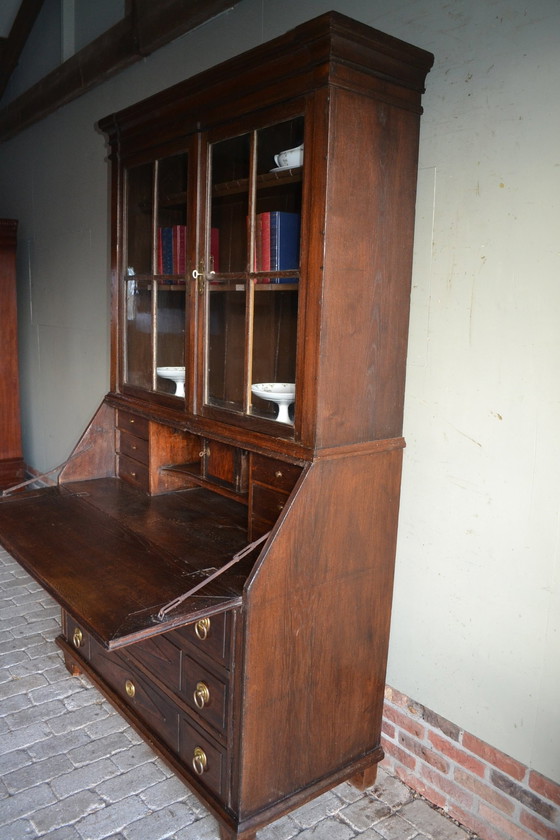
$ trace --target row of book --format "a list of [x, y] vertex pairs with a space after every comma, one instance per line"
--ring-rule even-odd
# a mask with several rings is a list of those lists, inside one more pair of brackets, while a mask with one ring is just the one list
[[[299, 269], [300, 239], [300, 231], [301, 223], [300, 214], [281, 211], [270, 211], [258, 214], [256, 218], [256, 271], [261, 272], [291, 271]], [[186, 275], [186, 225], [175, 225], [158, 228], [157, 257], [157, 275]], [[219, 273], [219, 229], [211, 228], [211, 246], [210, 251], [213, 263], [212, 270]], [[288, 283], [295, 282], [296, 278], [292, 277], [286, 278], [261, 277], [259, 283]]]
[[[158, 229], [157, 256], [156, 273], [160, 275], [186, 275], [186, 225], [175, 225], [173, 226], [163, 226]], [[218, 228], [211, 228], [211, 255], [213, 262], [213, 268], [214, 272], [219, 272], [219, 232]]]
[[[299, 268], [300, 241], [300, 231], [301, 223], [300, 214], [281, 211], [271, 211], [258, 214], [256, 218], [256, 271], [287, 271]], [[265, 277], [259, 279], [258, 283], [296, 283], [297, 277], [284, 278]]]

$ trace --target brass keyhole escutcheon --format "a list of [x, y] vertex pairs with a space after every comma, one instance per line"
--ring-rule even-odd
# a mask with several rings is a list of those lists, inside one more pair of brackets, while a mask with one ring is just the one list
[[195, 627], [195, 633], [198, 639], [203, 641], [207, 638], [210, 628], [211, 622], [209, 618], [205, 618], [196, 622]]
[[73, 644], [77, 649], [82, 645], [83, 639], [83, 633], [77, 626], [74, 630], [72, 638]]
[[210, 692], [208, 687], [205, 682], [199, 681], [193, 694], [195, 704], [198, 708], [202, 710], [209, 703], [210, 699]]
[[202, 775], [205, 771], [207, 767], [207, 757], [203, 749], [199, 747], [195, 747], [193, 755], [192, 764], [195, 771], [198, 775]]
[[134, 683], [130, 680], [128, 678], [125, 683], [125, 690], [127, 695], [132, 699], [135, 695], [135, 687]]

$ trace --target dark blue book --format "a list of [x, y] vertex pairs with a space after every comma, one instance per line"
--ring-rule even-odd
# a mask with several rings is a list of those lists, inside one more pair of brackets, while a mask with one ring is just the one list
[[169, 275], [173, 274], [173, 231], [172, 227], [164, 227], [161, 229], [162, 237], [162, 273], [165, 275]]
[[[273, 210], [270, 214], [270, 270], [275, 271], [286, 271], [299, 268], [300, 250], [300, 231], [301, 223], [300, 214]], [[296, 278], [271, 278], [272, 283], [290, 283], [295, 282]]]

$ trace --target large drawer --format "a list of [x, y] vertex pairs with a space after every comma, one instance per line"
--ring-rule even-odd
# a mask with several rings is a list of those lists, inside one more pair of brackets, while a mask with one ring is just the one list
[[218, 796], [223, 797], [227, 788], [227, 751], [195, 726], [190, 719], [185, 716], [180, 719], [180, 741], [179, 752], [182, 760], [200, 780], [206, 786]]
[[152, 682], [133, 666], [130, 661], [113, 652], [109, 653], [92, 640], [90, 661], [92, 666], [108, 685], [126, 704], [147, 727], [161, 738], [174, 752], [178, 751], [179, 712], [177, 706], [164, 694], [155, 687]]
[[187, 650], [191, 656], [195, 654], [192, 648], [199, 650], [208, 656], [214, 661], [226, 667], [230, 666], [232, 650], [232, 639], [234, 631], [234, 612], [230, 611], [217, 614], [208, 618], [202, 619], [177, 630], [173, 634], [179, 644]]
[[90, 657], [90, 637], [79, 622], [78, 622], [64, 610], [62, 612], [62, 628], [63, 634], [69, 644], [85, 659], [89, 661]]
[[227, 723], [228, 701], [229, 697], [228, 678], [221, 678], [203, 666], [200, 662], [186, 655], [183, 659], [181, 696], [201, 721], [212, 726], [221, 733], [225, 734]]
[[132, 657], [172, 691], [178, 693], [181, 688], [181, 667], [182, 651], [170, 642], [166, 635], [161, 635], [134, 644], [124, 652], [125, 658]]

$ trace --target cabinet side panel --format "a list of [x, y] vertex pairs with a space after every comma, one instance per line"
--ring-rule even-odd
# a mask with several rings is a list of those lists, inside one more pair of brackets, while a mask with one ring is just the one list
[[347, 91], [334, 89], [331, 99], [326, 228], [325, 235], [328, 246], [325, 253], [317, 414], [317, 443], [318, 447], [394, 437], [401, 435], [409, 310], [416, 183], [419, 116], [409, 111]]
[[245, 675], [241, 757], [240, 808], [246, 816], [329, 776], [378, 747], [379, 743], [390, 617], [402, 454], [401, 449], [314, 463], [288, 506], [272, 544], [259, 566], [247, 592], [247, 627], [245, 647]]
[[115, 410], [104, 401], [99, 408], [73, 451], [69, 460], [59, 475], [59, 480], [61, 484], [104, 477], [110, 477], [115, 475]]
[[0, 223], [0, 301], [2, 310], [2, 371], [0, 377], [0, 459], [20, 459], [22, 455], [20, 420], [18, 355], [16, 284], [16, 241], [17, 221], [2, 219]]

